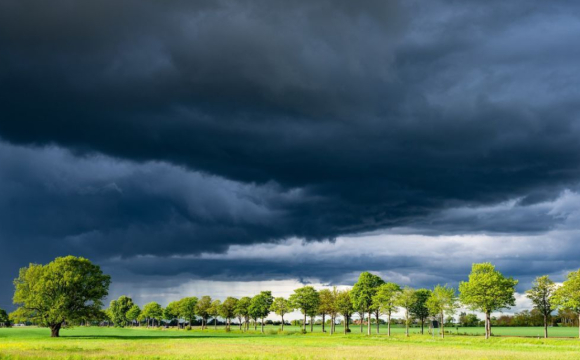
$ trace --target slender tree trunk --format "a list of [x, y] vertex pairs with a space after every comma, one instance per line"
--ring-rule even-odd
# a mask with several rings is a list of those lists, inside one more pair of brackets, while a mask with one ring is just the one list
[[313, 316], [311, 316], [310, 319], [310, 332], [313, 332], [313, 324], [314, 326]]
[[334, 332], [334, 316], [331, 315], [331, 321], [330, 334], [332, 335]]
[[264, 318], [261, 318], [261, 333], [264, 333]]
[[544, 316], [544, 338], [548, 338], [548, 314], [545, 313]]
[[406, 331], [406, 337], [409, 337], [409, 313], [407, 308], [405, 317]]
[[391, 313], [389, 312], [387, 316], [388, 318], [388, 335], [390, 338], [391, 334]]
[[486, 339], [489, 339], [491, 336], [491, 328], [490, 311], [487, 311], [486, 314]]
[[368, 318], [367, 331], [367, 335], [370, 336], [371, 334], [371, 312], [369, 309], [368, 314]]
[[49, 326], [51, 327], [50, 328], [51, 332], [51, 337], [59, 337], [59, 332], [61, 328], [62, 324], [60, 323]]
[[444, 314], [442, 311], [441, 316], [441, 338], [444, 338], [445, 337], [444, 320]]
[[579, 324], [579, 339], [580, 337], [580, 312], [578, 316]]
[[325, 327], [325, 315], [323, 312], [322, 317], [322, 331], [323, 333], [326, 332]]
[[214, 330], [217, 330], [217, 317], [215, 317], [214, 320]]
[[303, 328], [303, 332], [306, 332], [306, 313], [304, 313]]
[[424, 320], [422, 317], [421, 322], [421, 334], [424, 334]]
[[379, 326], [380, 328], [379, 320], [380, 312], [378, 309], [375, 314], [376, 320], [377, 321], [376, 326], [376, 331], [378, 335], [379, 333]]
[[360, 331], [362, 335], [363, 332], [364, 316], [364, 312], [360, 312], [362, 313], [359, 313], [360, 317]]
[[282, 320], [281, 327], [281, 331], [284, 331], [284, 317], [285, 316], [281, 315]]

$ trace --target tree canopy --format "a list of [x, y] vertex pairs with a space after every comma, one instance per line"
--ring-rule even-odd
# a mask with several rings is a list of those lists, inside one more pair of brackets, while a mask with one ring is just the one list
[[515, 306], [515, 287], [518, 281], [510, 277], [508, 278], [495, 269], [495, 266], [490, 263], [482, 263], [478, 264], [473, 264], [472, 269], [467, 282], [461, 282], [459, 286], [460, 296], [462, 303], [475, 310], [479, 310], [486, 314], [486, 338], [491, 337], [491, 312]]
[[555, 303], [559, 306], [564, 309], [569, 310], [575, 313], [579, 320], [579, 338], [580, 336], [580, 268], [579, 270], [571, 272], [567, 275], [567, 280], [563, 282], [562, 286], [557, 289], [554, 297]]
[[366, 272], [362, 272], [359, 277], [357, 283], [354, 284], [351, 294], [351, 299], [352, 297], [354, 307], [362, 313], [368, 313], [369, 317], [368, 326], [368, 336], [371, 332], [370, 316], [373, 309], [373, 299], [379, 288], [384, 282], [379, 276]]
[[306, 316], [313, 312], [317, 311], [319, 304], [319, 295], [317, 291], [311, 286], [305, 286], [294, 290], [293, 294], [290, 295], [289, 300], [290, 304], [293, 309], [299, 309], [304, 316], [303, 325], [303, 331], [307, 330], [306, 329]]
[[46, 265], [32, 264], [25, 268], [20, 269], [19, 276], [14, 282], [15, 286], [14, 303], [18, 305], [20, 314], [34, 321], [39, 324], [51, 328], [51, 337], [58, 337], [60, 329], [65, 321], [71, 322], [96, 316], [103, 305], [102, 301], [108, 294], [108, 289], [111, 281], [110, 276], [103, 274], [100, 267], [81, 257], [68, 256], [58, 258]]
[[131, 308], [134, 304], [132, 298], [122, 295], [117, 299], [110, 302], [109, 310], [111, 319], [115, 327], [124, 327], [128, 325], [131, 319], [127, 318], [127, 313]]
[[535, 279], [531, 288], [526, 292], [526, 296], [531, 300], [534, 305], [534, 308], [542, 313], [544, 322], [544, 337], [548, 338], [548, 318], [553, 310], [553, 299], [556, 288], [556, 284], [547, 276], [540, 276]]

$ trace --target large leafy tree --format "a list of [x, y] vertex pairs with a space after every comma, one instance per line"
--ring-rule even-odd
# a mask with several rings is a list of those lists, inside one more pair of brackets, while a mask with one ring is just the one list
[[248, 331], [250, 315], [251, 298], [249, 297], [243, 297], [241, 298], [240, 298], [236, 307], [236, 315], [238, 318], [240, 326], [240, 331], [242, 328], [242, 318], [244, 321], [244, 329]]
[[538, 310], [543, 316], [544, 330], [544, 337], [548, 339], [548, 320], [553, 310], [553, 297], [556, 290], [556, 285], [547, 275], [538, 277], [534, 281], [531, 289], [526, 292], [526, 296], [531, 300], [534, 305], [534, 308]]
[[221, 302], [220, 300], [214, 300], [211, 304], [211, 305], [208, 312], [210, 316], [212, 316], [214, 319], [214, 330], [217, 330], [217, 318], [220, 314]]
[[196, 305], [196, 314], [202, 318], [202, 330], [207, 327], [207, 321], [210, 316], [211, 307], [212, 303], [212, 300], [210, 296], [202, 296], [199, 300]]
[[405, 333], [408, 338], [409, 335], [409, 327], [411, 318], [410, 313], [413, 306], [416, 301], [416, 291], [409, 287], [404, 287], [398, 294], [395, 304], [405, 310], [405, 321], [406, 331]]
[[127, 319], [131, 321], [132, 323], [136, 321], [138, 325], [137, 319], [138, 320], [141, 314], [141, 310], [139, 306], [135, 304], [127, 311], [126, 315]]
[[50, 328], [52, 337], [58, 337], [60, 329], [65, 321], [72, 322], [95, 316], [103, 305], [102, 301], [108, 294], [108, 288], [111, 281], [109, 276], [102, 273], [100, 267], [81, 257], [68, 256], [58, 258], [46, 265], [31, 264], [27, 267], [20, 269], [19, 276], [14, 282], [15, 286], [14, 303], [18, 305], [20, 313], [39, 324]]
[[557, 289], [554, 296], [554, 301], [561, 309], [573, 312], [578, 317], [579, 321], [579, 338], [580, 336], [580, 268], [579, 270], [571, 272], [567, 275], [567, 280], [563, 282], [562, 286]]
[[237, 298], [231, 297], [227, 297], [222, 304], [219, 310], [219, 314], [222, 318], [226, 319], [226, 326], [229, 330], [231, 323], [230, 325], [231, 318], [235, 317], [236, 310], [237, 304], [239, 300]]
[[273, 303], [274, 299], [270, 291], [263, 291], [257, 295], [252, 298], [250, 307], [251, 313], [255, 315], [255, 319], [260, 318], [261, 320], [261, 332], [264, 333], [264, 318], [268, 316], [270, 312], [271, 307]]
[[188, 322], [189, 329], [191, 329], [191, 326], [196, 314], [198, 299], [197, 297], [187, 297], [179, 300], [179, 312], [180, 316]]
[[429, 310], [427, 306], [427, 302], [431, 295], [431, 291], [427, 289], [417, 289], [415, 292], [416, 300], [410, 310], [411, 315], [416, 319], [418, 319], [421, 324], [421, 334], [425, 333], [424, 332], [424, 325], [425, 321], [429, 316]]
[[176, 320], [176, 325], [179, 330], [180, 307], [179, 301], [173, 301], [168, 304], [165, 308], [163, 314], [164, 319], [170, 321]]
[[290, 295], [289, 299], [292, 309], [300, 309], [304, 317], [303, 320], [303, 331], [306, 331], [306, 316], [318, 310], [319, 302], [319, 295], [317, 291], [311, 286], [307, 286], [293, 290], [295, 291]]
[[151, 321], [153, 327], [160, 325], [160, 321], [163, 316], [163, 309], [161, 305], [156, 302], [150, 302], [144, 306], [142, 312], [141, 316], [145, 317], [147, 320], [147, 325], [149, 328], [149, 321]]
[[273, 300], [272, 306], [270, 310], [282, 317], [281, 318], [282, 322], [281, 323], [281, 329], [283, 332], [284, 328], [284, 315], [292, 311], [292, 310], [290, 306], [289, 301], [282, 297], [278, 297]]
[[345, 334], [350, 331], [349, 326], [349, 322], [352, 315], [354, 311], [352, 300], [350, 296], [350, 290], [341, 291], [337, 294], [336, 301], [336, 308], [337, 312], [343, 316], [344, 320], [344, 332]]
[[491, 335], [491, 312], [515, 306], [515, 287], [518, 281], [510, 277], [508, 278], [495, 269], [495, 266], [490, 263], [482, 263], [478, 264], [473, 264], [471, 273], [467, 282], [461, 282], [459, 286], [460, 298], [461, 302], [471, 308], [483, 312], [485, 316], [486, 329], [485, 336], [487, 340]]
[[[371, 335], [371, 312], [378, 308], [374, 305], [372, 300], [378, 289], [384, 282], [379, 276], [366, 272], [360, 274], [358, 281], [354, 285], [351, 294], [351, 298], [353, 299], [354, 307], [364, 313], [368, 313], [368, 335]], [[378, 320], [377, 322], [377, 332], [378, 330]]]
[[109, 308], [111, 319], [115, 327], [124, 327], [128, 325], [131, 319], [128, 320], [127, 313], [131, 308], [134, 304], [132, 299], [128, 296], [122, 295], [117, 299], [110, 302]]
[[445, 334], [444, 326], [445, 324], [445, 315], [453, 315], [457, 307], [457, 298], [456, 293], [454, 288], [446, 286], [437, 285], [434, 289], [427, 301], [426, 305], [430, 313], [440, 318], [441, 326], [441, 337], [444, 338]]
[[399, 285], [391, 282], [389, 282], [381, 285], [377, 291], [373, 298], [373, 304], [377, 304], [382, 314], [387, 315], [387, 331], [389, 337], [391, 334], [391, 319], [392, 313], [397, 311], [397, 301], [399, 294], [402, 290]]

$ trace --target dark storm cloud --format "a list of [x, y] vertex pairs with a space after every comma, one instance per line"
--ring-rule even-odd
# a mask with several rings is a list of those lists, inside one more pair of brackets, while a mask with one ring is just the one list
[[[296, 237], [312, 240], [394, 227], [402, 231], [433, 234], [480, 233], [536, 233], [554, 229], [566, 221], [541, 205], [560, 197], [563, 189], [576, 187], [580, 179], [579, 114], [580, 48], [576, 44], [580, 28], [576, 2], [563, 2], [391, 1], [176, 1], [171, 3], [150, 1], [44, 2], [7, 0], [0, 3], [0, 138], [13, 144], [36, 147], [32, 151], [2, 143], [0, 240], [7, 251], [0, 254], [12, 266], [69, 253], [83, 254], [96, 259], [129, 258], [139, 255], [166, 256], [225, 250], [232, 244], [266, 243]], [[271, 272], [301, 277], [301, 271], [280, 265]], [[324, 278], [324, 268], [304, 268], [314, 272]], [[164, 267], [155, 262], [150, 272]], [[168, 266], [175, 273], [185, 270]]]

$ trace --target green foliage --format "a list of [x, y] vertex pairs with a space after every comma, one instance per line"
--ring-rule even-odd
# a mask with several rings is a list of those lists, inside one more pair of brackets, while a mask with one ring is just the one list
[[257, 318], [263, 318], [267, 317], [270, 312], [270, 309], [272, 305], [274, 300], [272, 296], [270, 291], [262, 291], [261, 293], [253, 297], [251, 301], [250, 308], [250, 313], [254, 315], [256, 319]]
[[432, 297], [432, 293], [429, 289], [417, 289], [415, 292], [415, 301], [410, 309], [410, 313], [414, 318], [418, 319], [422, 323], [424, 323], [425, 319], [431, 314], [427, 305], [428, 300]]
[[580, 315], [580, 268], [578, 271], [570, 272], [567, 276], [567, 280], [563, 282], [562, 286], [556, 290], [554, 299], [556, 303], [561, 307], [565, 309], [570, 310]]
[[454, 288], [446, 286], [437, 285], [434, 289], [427, 301], [426, 306], [428, 310], [431, 315], [441, 315], [441, 322], [444, 322], [443, 315], [453, 315], [457, 308], [457, 298], [456, 293]]
[[232, 297], [228, 297], [222, 304], [219, 310], [219, 315], [224, 318], [229, 320], [230, 319], [234, 317], [235, 317], [236, 313], [237, 304], [239, 300], [236, 298]]
[[384, 282], [380, 277], [372, 274], [368, 272], [364, 272], [360, 274], [358, 281], [354, 285], [351, 291], [351, 298], [353, 301], [354, 308], [360, 311], [364, 312], [368, 312], [373, 309], [373, 298], [376, 294], [379, 288]]
[[346, 318], [350, 318], [354, 310], [352, 301], [349, 290], [339, 291], [336, 298], [336, 306], [337, 312]]
[[138, 305], [133, 305], [127, 312], [126, 314], [126, 318], [131, 321], [135, 321], [138, 320], [141, 314], [141, 310], [139, 306]]
[[10, 319], [6, 311], [5, 310], [0, 308], [0, 327], [9, 327], [11, 324]]
[[251, 300], [253, 300], [249, 297], [242, 297], [238, 302], [236, 308], [236, 315], [246, 319], [250, 316], [250, 310]]
[[292, 311], [292, 309], [289, 303], [289, 301], [282, 297], [276, 297], [273, 302], [270, 310], [272, 311], [278, 315], [283, 317], [287, 313]]
[[198, 297], [187, 297], [179, 300], [179, 316], [187, 320], [191, 327], [191, 324], [196, 315], [198, 301]]
[[209, 308], [208, 312], [211, 317], [217, 318], [218, 315], [219, 317], [221, 305], [221, 301], [219, 300], [214, 300], [211, 304], [210, 308]]
[[459, 286], [460, 296], [462, 303], [475, 310], [479, 310], [485, 313], [500, 310], [511, 306], [515, 306], [515, 287], [519, 281], [510, 278], [505, 278], [491, 263], [482, 263], [480, 264], [473, 264], [471, 273], [468, 282], [461, 282]]
[[294, 309], [298, 309], [305, 315], [309, 315], [309, 314], [317, 311], [320, 301], [318, 292], [311, 286], [307, 286], [293, 290], [295, 291], [290, 295], [289, 300], [290, 306]]
[[179, 301], [173, 301], [168, 304], [165, 308], [163, 312], [163, 318], [170, 321], [175, 319], [179, 319], [180, 315], [180, 305]]
[[18, 311], [21, 316], [29, 318], [41, 325], [50, 327], [52, 331], [52, 336], [59, 336], [59, 331], [64, 321], [73, 322], [96, 316], [103, 304], [102, 300], [107, 296], [110, 283], [110, 277], [103, 274], [99, 266], [93, 264], [87, 259], [80, 257], [68, 256], [58, 258], [46, 265], [31, 264], [26, 268], [22, 268], [19, 273], [19, 277], [14, 281], [15, 286], [14, 303], [19, 305]]
[[325, 289], [319, 291], [319, 301], [318, 314], [327, 314], [331, 316], [335, 316], [337, 312], [336, 301], [338, 294], [338, 292], [335, 287], [333, 290]]
[[204, 323], [207, 323], [207, 318], [212, 315], [210, 315], [211, 310], [212, 300], [210, 296], [202, 296], [197, 303], [196, 307], [196, 311], [197, 315], [201, 317], [204, 321]]
[[541, 276], [536, 278], [531, 289], [526, 292], [526, 296], [531, 300], [534, 305], [534, 308], [538, 309], [542, 314], [550, 314], [553, 309], [552, 299], [556, 290], [556, 284], [547, 276]]
[[111, 300], [109, 308], [109, 312], [111, 320], [116, 327], [123, 327], [128, 325], [131, 319], [127, 319], [127, 313], [131, 308], [134, 304], [131, 298], [123, 295], [116, 300]]
[[397, 299], [399, 295], [402, 290], [399, 285], [391, 282], [389, 282], [380, 285], [376, 293], [373, 297], [372, 303], [378, 306], [381, 312], [382, 313], [389, 316], [394, 312], [398, 311], [397, 303]]
[[161, 305], [156, 302], [151, 302], [149, 303], [148, 303], [144, 306], [142, 311], [141, 316], [154, 319], [161, 319], [163, 316], [163, 309]]

